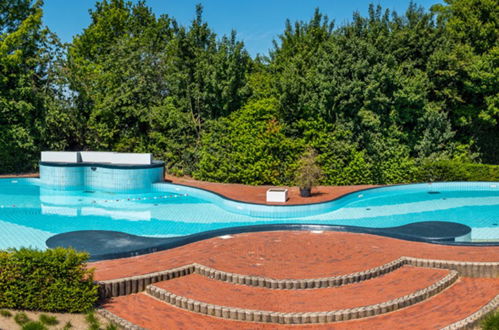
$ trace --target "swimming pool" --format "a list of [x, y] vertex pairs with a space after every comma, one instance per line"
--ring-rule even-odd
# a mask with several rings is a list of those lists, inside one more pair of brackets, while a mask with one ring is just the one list
[[366, 190], [350, 194], [336, 200], [317, 204], [293, 206], [269, 206], [237, 202], [200, 189], [166, 183], [156, 183], [146, 191], [135, 191], [115, 193], [89, 190], [70, 190], [52, 189], [42, 185], [38, 179], [0, 179], [0, 249], [24, 247], [46, 248], [45, 241], [56, 234], [81, 230], [108, 230], [149, 237], [168, 237], [185, 235], [223, 228], [240, 226], [283, 223], [328, 224], [384, 228], [425, 221], [442, 221], [460, 223], [471, 227], [471, 241], [499, 241], [499, 184], [491, 182], [470, 182], [420, 184], [393, 186]]

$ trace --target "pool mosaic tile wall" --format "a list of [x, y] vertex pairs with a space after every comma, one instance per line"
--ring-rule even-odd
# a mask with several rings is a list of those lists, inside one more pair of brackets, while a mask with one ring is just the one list
[[163, 181], [164, 170], [162, 166], [158, 166], [145, 168], [121, 167], [106, 167], [95, 165], [67, 166], [53, 166], [40, 164], [40, 178], [42, 183], [47, 186], [64, 189], [85, 189], [117, 192], [136, 191], [146, 191], [151, 189], [152, 184]]

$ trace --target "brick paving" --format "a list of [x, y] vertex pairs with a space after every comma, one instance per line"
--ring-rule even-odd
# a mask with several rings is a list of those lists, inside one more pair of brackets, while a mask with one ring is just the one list
[[[91, 264], [96, 270], [96, 278], [101, 280], [148, 273], [189, 264], [194, 262], [220, 270], [242, 274], [264, 276], [282, 279], [290, 278], [299, 279], [341, 275], [364, 270], [382, 265], [403, 256], [445, 260], [495, 262], [499, 261], [499, 247], [470, 247], [448, 246], [411, 242], [372, 235], [336, 232], [312, 233], [305, 230], [238, 234], [229, 239], [214, 238], [174, 249], [136, 257], [98, 262]], [[289, 326], [227, 320], [194, 313], [175, 307], [150, 297], [143, 293], [114, 298], [104, 306], [108, 310], [136, 324], [149, 329], [362, 329], [437, 329], [460, 320], [477, 311], [499, 293], [499, 278], [461, 278], [454, 284], [430, 299], [393, 312], [364, 319], [319, 325], [297, 325]], [[233, 307], [279, 311], [320, 311], [367, 305], [393, 299], [425, 287], [445, 276], [446, 271], [405, 266], [393, 272], [373, 279], [336, 288], [297, 290], [277, 290], [272, 294], [266, 289], [219, 282], [194, 274], [166, 282], [155, 284], [177, 294], [205, 302]]]
[[378, 186], [372, 185], [340, 186], [320, 186], [312, 188], [312, 196], [304, 198], [300, 196], [298, 187], [282, 187], [288, 189], [288, 194], [289, 200], [285, 203], [266, 203], [266, 191], [274, 186], [252, 186], [240, 184], [216, 183], [195, 180], [187, 177], [177, 177], [166, 175], [166, 180], [176, 184], [180, 184], [209, 190], [235, 200], [246, 202], [262, 204], [271, 204], [290, 205], [316, 203], [332, 200], [349, 193], [365, 189], [372, 188]]
[[0, 175], [0, 178], [35, 178], [39, 177], [39, 174], [37, 173], [27, 173], [23, 174], [4, 174]]
[[339, 287], [299, 290], [276, 290], [229, 283], [211, 279], [201, 275], [193, 274], [171, 280], [153, 284], [177, 295], [203, 302], [223, 306], [279, 312], [315, 312], [336, 310], [371, 305], [398, 298], [429, 286], [449, 274], [449, 270], [421, 268], [406, 266], [380, 277], [358, 283], [354, 283]]
[[106, 280], [144, 274], [186, 265], [194, 262], [223, 271], [256, 276], [264, 276], [279, 279], [303, 279], [342, 275], [373, 268], [392, 261], [402, 256], [442, 260], [495, 262], [499, 261], [499, 247], [476, 247], [448, 246], [406, 241], [373, 235], [342, 232], [325, 232], [317, 234], [306, 231], [280, 231], [278, 232], [246, 233], [234, 235], [231, 239], [213, 238], [173, 249], [135, 257], [96, 262], [89, 265], [96, 269], [94, 277], [98, 280]]
[[227, 320], [189, 312], [167, 304], [141, 293], [132, 295], [114, 298], [104, 306], [107, 310], [136, 324], [151, 330], [168, 329], [268, 329], [418, 329], [437, 329], [462, 319], [478, 310], [495, 296], [499, 290], [499, 281], [495, 279], [480, 279], [462, 278], [452, 286], [439, 294], [423, 302], [386, 314], [357, 320], [335, 323], [308, 325], [294, 325], [290, 326]]

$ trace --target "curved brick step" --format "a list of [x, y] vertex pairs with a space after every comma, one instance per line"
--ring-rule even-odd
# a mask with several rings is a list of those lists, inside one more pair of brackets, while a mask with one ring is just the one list
[[153, 330], [160, 329], [237, 329], [241, 330], [252, 329], [356, 329], [422, 329], [437, 329], [451, 325], [479, 312], [482, 308], [486, 309], [490, 302], [499, 299], [494, 297], [499, 291], [499, 279], [460, 278], [455, 284], [435, 296], [420, 303], [389, 313], [362, 319], [322, 324], [289, 325], [281, 324], [271, 324], [229, 320], [190, 312], [165, 303], [143, 293], [113, 298], [103, 307], [107, 310], [107, 317], [111, 314], [130, 322], [140, 327]]
[[404, 296], [428, 287], [446, 277], [451, 272], [447, 270], [404, 266], [383, 276], [360, 282], [338, 287], [331, 287], [303, 290], [274, 290], [266, 288], [248, 286], [224, 282], [197, 274], [193, 274], [171, 280], [155, 283], [153, 286], [164, 290], [174, 295], [215, 305], [256, 310], [261, 310], [277, 312], [313, 312], [337, 310], [377, 304]]
[[142, 275], [96, 282], [100, 285], [100, 294], [102, 298], [107, 298], [136, 293], [144, 291], [148, 285], [158, 282], [186, 276], [195, 273], [219, 280], [237, 284], [275, 289], [305, 289], [337, 286], [364, 281], [373, 278], [389, 273], [411, 262], [403, 257], [380, 266], [359, 272], [337, 276], [307, 279], [275, 279], [266, 277], [245, 275], [232, 273], [219, 270], [194, 263], [180, 267]]
[[446, 269], [458, 271], [461, 276], [474, 277], [499, 277], [499, 263], [475, 262], [463, 262], [402, 257], [386, 264], [363, 271], [337, 276], [307, 279], [276, 279], [260, 276], [254, 276], [231, 273], [194, 263], [180, 267], [142, 275], [97, 282], [100, 286], [100, 294], [102, 298], [107, 298], [141, 292], [150, 284], [195, 273], [219, 280], [239, 284], [277, 289], [300, 289], [321, 288], [337, 286], [364, 281], [389, 273], [405, 265], [410, 265], [418, 267], [425, 267]]
[[[372, 286], [359, 284], [338, 288], [328, 288], [304, 290], [274, 290], [227, 284], [195, 276], [185, 283], [174, 281], [160, 283], [163, 286], [186, 295], [178, 295], [154, 285], [148, 286], [146, 292], [158, 299], [189, 311], [228, 319], [269, 323], [296, 324], [321, 323], [362, 318], [386, 313], [418, 303], [442, 291], [457, 280], [457, 272], [451, 271], [444, 277], [445, 271], [434, 270], [427, 281], [434, 283], [418, 290], [417, 279], [412, 279], [416, 284], [403, 281], [402, 286], [396, 284], [397, 280], [393, 277], [387, 285], [397, 285], [391, 293], [386, 289], [386, 294]], [[361, 300], [363, 293], [366, 297], [364, 301], [371, 301], [375, 303], [367, 304]], [[190, 298], [191, 296], [204, 298], [205, 302]], [[370, 297], [376, 291], [381, 297]], [[388, 300], [381, 300], [384, 296], [393, 298]], [[199, 279], [202, 283], [192, 283]], [[220, 305], [219, 302], [224, 302], [228, 305]], [[218, 302], [212, 304], [212, 299]], [[202, 287], [203, 283], [209, 287]], [[382, 282], [376, 285], [383, 286]], [[359, 295], [354, 296], [357, 290]]]

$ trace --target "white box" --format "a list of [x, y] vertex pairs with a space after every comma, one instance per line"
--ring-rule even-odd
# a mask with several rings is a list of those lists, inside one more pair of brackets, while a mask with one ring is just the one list
[[95, 163], [112, 163], [114, 159], [115, 152], [106, 152], [86, 151], [81, 151], [80, 153], [82, 162]]
[[266, 197], [266, 201], [269, 202], [286, 202], [288, 198], [288, 189], [280, 188], [271, 188], [267, 190]]
[[112, 156], [113, 158], [112, 163], [117, 164], [140, 165], [148, 165], [152, 164], [152, 154], [150, 153], [116, 153]]
[[41, 154], [41, 161], [44, 162], [49, 162], [70, 163], [76, 163], [80, 162], [80, 156], [78, 152], [62, 152], [46, 151], [42, 151]]

